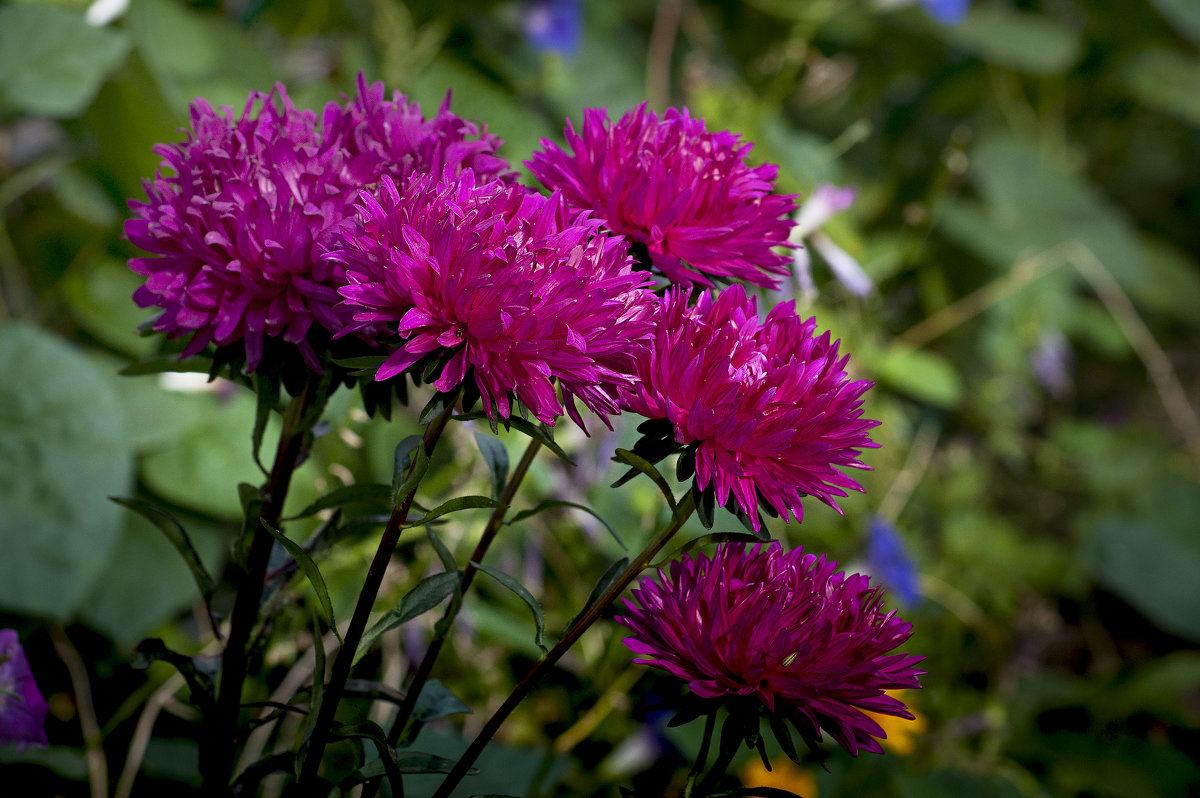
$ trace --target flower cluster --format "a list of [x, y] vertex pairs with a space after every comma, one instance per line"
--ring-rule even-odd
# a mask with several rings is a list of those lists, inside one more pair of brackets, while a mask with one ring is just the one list
[[750, 168], [745, 161], [752, 146], [731, 132], [710, 133], [701, 119], [693, 119], [686, 110], [668, 109], [661, 120], [643, 104], [612, 124], [602, 109], [586, 109], [579, 134], [569, 121], [564, 135], [571, 154], [545, 138], [526, 166], [548, 189], [561, 190], [569, 203], [594, 212], [612, 230], [645, 247], [654, 267], [672, 282], [712, 286], [715, 280], [739, 279], [759, 286], [778, 287], [777, 275], [787, 275], [788, 258], [771, 251], [775, 246], [787, 246], [793, 197], [771, 193], [778, 168], [770, 164]]
[[583, 427], [574, 398], [603, 418], [618, 412], [618, 395], [633, 388], [633, 362], [653, 330], [654, 297], [643, 290], [644, 275], [633, 271], [625, 242], [600, 231], [601, 222], [568, 209], [559, 193], [549, 198], [496, 181], [480, 185], [469, 170], [457, 178], [424, 176], [402, 191], [386, 176], [377, 195], [363, 192], [357, 225], [343, 231], [326, 258], [344, 268], [348, 284], [339, 291], [355, 311], [353, 329], [374, 337], [382, 326], [406, 339], [377, 371], [379, 381], [400, 374], [430, 352], [453, 351], [434, 387], [450, 391], [471, 370], [489, 416], [508, 417], [512, 411], [509, 395], [514, 395], [540, 420], [550, 425], [564, 410]]
[[867, 435], [878, 422], [862, 418], [861, 402], [870, 382], [850, 379], [845, 370], [848, 356], [839, 356], [839, 344], [827, 333], [817, 338], [815, 319], [802, 320], [796, 316], [793, 302], [778, 304], [760, 321], [755, 301], [738, 285], [732, 285], [714, 300], [705, 292], [689, 307], [689, 293], [675, 288], [663, 295], [654, 344], [638, 363], [639, 386], [626, 407], [648, 418], [670, 421], [677, 444], [694, 448], [696, 482], [701, 491], [713, 486], [718, 504], [736, 503], [758, 529], [759, 500], [786, 519], [802, 520], [801, 496], [810, 495], [837, 509], [835, 497], [846, 496], [846, 489], [862, 490], [861, 486], [839, 468], [868, 468], [858, 458], [860, 449], [876, 446]]
[[37, 687], [28, 661], [20, 644], [17, 632], [10, 629], [0, 629], [0, 745], [13, 745], [19, 750], [31, 745], [44, 747], [48, 743], [43, 726], [49, 707]]
[[727, 696], [754, 696], [767, 711], [788, 718], [809, 736], [818, 739], [823, 729], [850, 753], [883, 751], [878, 740], [887, 733], [864, 712], [913, 718], [902, 702], [884, 691], [919, 687], [919, 656], [891, 653], [911, 636], [912, 625], [883, 610], [882, 590], [862, 575], [838, 573], [836, 563], [796, 549], [786, 552], [777, 544], [747, 547], [743, 544], [723, 544], [712, 554], [688, 555], [640, 582], [617, 620], [633, 633], [624, 643], [639, 656], [634, 662], [652, 665], [687, 681], [691, 691], [702, 698], [717, 699]]
[[382, 83], [370, 87], [360, 78], [357, 97], [343, 107], [331, 102], [319, 123], [315, 112], [297, 110], [280, 84], [270, 94], [252, 93], [239, 118], [227, 107], [218, 112], [202, 98], [191, 104], [191, 129], [184, 143], [156, 147], [165, 168], [175, 173], [144, 182], [148, 201], [129, 201], [135, 218], [125, 222], [126, 237], [154, 257], [132, 258], [129, 267], [147, 279], [133, 296], [139, 306], [163, 309], [152, 327], [173, 337], [191, 336], [183, 355], [195, 354], [210, 346], [243, 345], [247, 370], [255, 371], [262, 357], [264, 340], [278, 338], [295, 346], [313, 370], [322, 368], [307, 336], [314, 323], [333, 334], [343, 327], [336, 264], [319, 258], [318, 241], [345, 218], [355, 191], [388, 175], [401, 181], [428, 170], [471, 168], [485, 175], [512, 179], [511, 169], [493, 154], [501, 142], [442, 108], [431, 121], [400, 96], [385, 102]]

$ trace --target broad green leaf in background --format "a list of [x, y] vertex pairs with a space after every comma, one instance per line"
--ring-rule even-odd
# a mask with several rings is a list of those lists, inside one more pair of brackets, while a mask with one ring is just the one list
[[943, 36], [957, 46], [989, 63], [1039, 75], [1051, 75], [1063, 73], [1078, 61], [1081, 51], [1081, 39], [1079, 33], [1047, 15], [1014, 11], [995, 3], [974, 6], [962, 24], [940, 27]]
[[[1160, 47], [1140, 52], [1127, 63], [1122, 73], [1122, 81], [1127, 89], [1138, 99], [1150, 107], [1176, 116], [1195, 125], [1200, 125], [1200, 92], [1196, 88], [1200, 83], [1200, 58]], [[1200, 10], [1200, 2], [1193, 5]]]
[[1192, 0], [1150, 0], [1150, 4], [1156, 8], [1163, 16], [1167, 18], [1181, 35], [1189, 39], [1194, 44], [1200, 47], [1200, 4]]
[[114, 258], [102, 258], [89, 267], [74, 263], [60, 283], [69, 311], [74, 318], [89, 334], [123, 354], [138, 358], [146, 357], [156, 351], [160, 342], [155, 337], [141, 337], [136, 327], [152, 315], [152, 309], [140, 309], [131, 299], [133, 292], [145, 282], [145, 278], [130, 271], [125, 263]]
[[937, 406], [948, 408], [956, 406], [962, 399], [963, 389], [961, 377], [950, 362], [938, 355], [928, 351], [899, 346], [893, 346], [886, 351], [875, 365], [875, 375], [880, 382], [915, 399]]
[[10, 4], [0, 8], [0, 113], [15, 111], [53, 117], [71, 117], [81, 113], [94, 98], [100, 86], [123, 60], [129, 48], [129, 38], [121, 31], [91, 26], [80, 15], [58, 8], [20, 4]]
[[[1200, 542], [1194, 528], [1173, 530], [1152, 518], [1111, 516], [1100, 520], [1084, 545], [1082, 556], [1096, 579], [1107, 588], [1118, 594], [1164, 630], [1200, 643]], [[1196, 521], [1193, 517], [1185, 520], [1191, 525]]]
[[125, 435], [124, 417], [110, 378], [85, 356], [50, 333], [18, 323], [0, 325], [0, 461], [0, 553], [0, 605], [8, 610], [69, 620], [107, 568], [121, 534], [124, 511], [107, 500], [107, 495], [128, 493], [133, 481], [133, 456]]

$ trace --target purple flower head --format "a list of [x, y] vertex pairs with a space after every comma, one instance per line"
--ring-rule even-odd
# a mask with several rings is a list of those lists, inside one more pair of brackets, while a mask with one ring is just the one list
[[885, 586], [901, 607], [914, 605], [920, 598], [917, 573], [913, 561], [905, 550], [904, 543], [896, 529], [883, 518], [875, 516], [870, 519], [868, 527], [868, 542], [866, 556], [866, 567], [872, 577]]
[[772, 193], [777, 168], [771, 164], [750, 168], [745, 161], [752, 146], [730, 132], [710, 133], [701, 119], [692, 119], [686, 110], [668, 109], [661, 119], [643, 104], [612, 124], [603, 109], [585, 109], [581, 134], [568, 122], [565, 135], [570, 154], [545, 138], [526, 166], [546, 187], [562, 191], [567, 201], [578, 208], [592, 210], [611, 230], [644, 247], [653, 266], [674, 283], [711, 286], [714, 280], [740, 279], [760, 286], [777, 287], [776, 275], [785, 275], [788, 258], [771, 251], [774, 246], [787, 246], [794, 198]]
[[760, 322], [755, 301], [737, 284], [724, 289], [715, 301], [704, 291], [693, 308], [688, 306], [688, 292], [675, 287], [661, 297], [661, 312], [653, 344], [637, 365], [641, 381], [626, 407], [650, 419], [665, 419], [672, 424], [675, 444], [693, 449], [696, 484], [701, 491], [713, 486], [716, 503], [725, 506], [733, 500], [757, 528], [759, 500], [788, 520], [790, 515], [802, 520], [801, 496], [810, 495], [838, 510], [835, 498], [862, 487], [838, 468], [868, 468], [858, 458], [860, 448], [876, 447], [867, 434], [878, 422], [861, 418], [861, 401], [871, 382], [850, 379], [845, 370], [849, 356], [838, 356], [839, 345], [827, 332], [817, 338], [815, 319], [800, 320], [792, 302], [778, 304]]
[[524, 5], [521, 11], [522, 25], [525, 35], [531, 44], [538, 50], [556, 52], [567, 57], [573, 56], [579, 48], [583, 24], [582, 0], [533, 0]]
[[19, 751], [31, 745], [44, 747], [48, 744], [43, 725], [49, 708], [36, 686], [30, 666], [15, 630], [1, 629], [0, 634], [0, 745], [13, 745]]
[[920, 688], [916, 666], [924, 657], [891, 652], [910, 638], [913, 628], [894, 613], [884, 613], [881, 588], [871, 586], [867, 576], [838, 573], [836, 563], [796, 549], [786, 553], [778, 543], [765, 545], [721, 544], [712, 555], [690, 554], [640, 581], [617, 620], [633, 633], [623, 641], [638, 657], [633, 662], [655, 666], [687, 681], [691, 692], [702, 698], [754, 696], [767, 711], [790, 719], [805, 735], [819, 740], [823, 729], [854, 756], [861, 750], [882, 753], [878, 738], [887, 738], [884, 730], [864, 711], [913, 719], [903, 703], [883, 691]]
[[183, 356], [199, 353], [207, 346], [244, 346], [247, 371], [257, 369], [266, 339], [279, 338], [295, 346], [311, 368], [321, 370], [308, 336], [314, 324], [336, 334], [348, 320], [334, 308], [341, 300], [335, 287], [343, 281], [338, 264], [319, 259], [318, 242], [346, 217], [357, 190], [386, 174], [405, 182], [418, 170], [472, 167], [492, 176], [512, 174], [494, 153], [500, 142], [450, 113], [444, 106], [433, 120], [424, 120], [417, 106], [383, 99], [383, 84], [367, 85], [360, 75], [358, 96], [343, 107], [331, 102], [319, 122], [316, 113], [296, 109], [280, 84], [270, 94], [252, 93], [239, 118], [227, 107], [217, 111], [203, 98], [191, 104], [191, 128], [184, 143], [156, 146], [163, 168], [175, 174], [144, 182], [148, 202], [129, 201], [134, 217], [124, 224], [127, 238], [154, 257], [132, 258], [129, 268], [147, 278], [133, 296], [139, 306], [163, 309], [152, 328], [173, 337], [191, 336]]
[[376, 380], [391, 379], [433, 351], [452, 353], [435, 385], [441, 391], [451, 390], [472, 370], [489, 418], [511, 416], [511, 393], [547, 425], [565, 410], [582, 427], [575, 399], [603, 418], [619, 412], [619, 392], [632, 389], [634, 360], [652, 333], [655, 304], [621, 239], [600, 232], [601, 222], [570, 210], [559, 193], [547, 198], [518, 186], [495, 182], [479, 184], [469, 169], [458, 178], [422, 176], [402, 192], [386, 177], [376, 195], [363, 192], [357, 225], [342, 232], [326, 258], [345, 267], [348, 284], [340, 289], [346, 305], [356, 312], [350, 330], [375, 335], [382, 326], [406, 339], [377, 371]]

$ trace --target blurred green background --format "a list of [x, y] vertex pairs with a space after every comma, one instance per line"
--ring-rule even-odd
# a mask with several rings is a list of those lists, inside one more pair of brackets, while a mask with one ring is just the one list
[[[51, 709], [48, 750], [0, 750], [6, 783], [38, 785], [30, 795], [89, 795], [88, 778], [114, 796], [175, 794], [196, 782], [192, 715], [168, 669], [131, 670], [127, 652], [147, 634], [200, 652], [206, 630], [187, 571], [157, 530], [104, 497], [141, 494], [180, 515], [212, 568], [223, 562], [239, 516], [236, 482], [259, 480], [249, 447], [255, 400], [240, 388], [116, 375], [127, 362], [160, 351], [161, 340], [140, 337], [122, 218], [158, 164], [154, 143], [180, 140], [193, 96], [241, 109], [248, 93], [284, 81], [298, 106], [317, 108], [352, 91], [358, 71], [433, 109], [451, 89], [454, 110], [505, 138], [505, 156], [517, 163], [587, 106], [680, 105], [755, 144], [752, 159], [780, 164], [780, 189], [806, 197], [820, 183], [857, 186], [859, 201], [824, 231], [862, 265], [876, 289], [854, 297], [815, 256], [816, 295], [804, 309], [842, 338], [856, 373], [876, 381], [867, 415], [881, 420], [863, 494], [842, 501], [845, 516], [812, 504], [802, 524], [772, 528], [779, 538], [866, 568], [869, 518], [894, 527], [917, 570], [919, 594], [902, 610], [917, 628], [907, 650], [928, 655], [924, 690], [908, 697], [921, 716], [886, 756], [833, 754], [828, 767], [742, 775], [813, 796], [1200, 796], [1200, 426], [1196, 412], [1200, 366], [1200, 6], [1193, 0], [978, 0], [963, 20], [917, 4], [823, 0], [501, 3], [132, 0], [129, 4], [66, 0], [0, 4], [0, 626], [18, 629]], [[630, 663], [618, 629], [603, 622], [512, 720], [470, 792], [614, 796], [622, 783], [650, 796], [679, 790], [699, 729], [668, 729], [655, 707], [679, 686]], [[483, 721], [536, 654], [528, 611], [494, 582], [480, 586], [436, 675], [477, 711], [436, 729], [425, 749], [450, 752]], [[543, 514], [508, 531], [492, 556], [542, 598], [551, 630], [561, 629], [620, 548], [589, 515]], [[577, 470], [540, 462], [521, 497], [525, 507], [549, 496], [589, 502], [632, 549], [663, 519], [653, 488], [635, 483], [613, 492], [607, 454], [633, 431], [611, 435], [559, 437], [580, 452]], [[392, 446], [417, 428], [413, 417], [368, 421], [345, 392], [330, 407], [331, 428], [295, 482], [292, 510], [343, 483], [390, 480]], [[303, 672], [311, 594], [296, 580], [262, 664], [261, 698]], [[467, 425], [455, 426], [427, 494], [487, 491], [488, 471]], [[374, 542], [365, 528], [321, 560], [339, 616], [346, 619]], [[363, 670], [397, 680], [429, 634], [429, 618], [386, 636]], [[380, 606], [396, 599], [437, 560], [424, 540], [409, 540]], [[483, 520], [467, 512], [444, 528], [462, 562]], [[537, 35], [548, 9], [567, 14], [565, 26]], [[515, 462], [523, 440], [504, 437]], [[268, 753], [276, 738], [251, 740]]]

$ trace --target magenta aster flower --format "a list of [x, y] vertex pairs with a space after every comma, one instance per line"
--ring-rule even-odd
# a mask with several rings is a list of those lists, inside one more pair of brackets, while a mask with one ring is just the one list
[[[802, 520], [801, 496], [810, 495], [838, 510], [835, 497], [846, 496], [846, 489], [863, 490], [857, 482], [838, 469], [869, 468], [858, 459], [860, 449], [878, 446], [867, 435], [878, 422], [861, 418], [861, 399], [871, 382], [849, 379], [845, 369], [849, 356], [838, 357], [839, 344], [828, 333], [816, 338], [816, 319], [798, 319], [793, 302], [778, 304], [760, 322], [755, 301], [738, 284], [725, 289], [715, 301], [705, 291], [691, 308], [686, 290], [672, 289], [661, 298], [661, 312], [654, 342], [639, 362], [637, 392], [626, 400], [626, 409], [669, 424], [675, 448], [686, 447], [683, 458], [694, 452], [694, 472], [699, 490], [714, 489], [716, 503], [725, 506], [735, 502], [757, 531], [759, 501], [788, 520], [790, 515]], [[683, 473], [690, 472], [692, 463], [685, 460]]]
[[16, 631], [3, 628], [0, 632], [0, 745], [14, 745], [19, 751], [30, 745], [45, 747], [47, 743], [44, 727], [48, 706], [35, 683], [29, 663], [20, 644]]
[[686, 110], [668, 109], [661, 120], [643, 104], [612, 125], [603, 109], [585, 109], [581, 135], [568, 120], [565, 135], [570, 154], [547, 139], [526, 165], [545, 186], [560, 191], [573, 206], [594, 211], [614, 231], [645, 247], [654, 266], [673, 282], [711, 286], [714, 280], [738, 279], [769, 287], [779, 287], [774, 275], [786, 275], [789, 259], [772, 251], [772, 247], [788, 245], [793, 197], [771, 193], [778, 169], [771, 164], [750, 168], [745, 161], [752, 146], [730, 132], [710, 133], [701, 119], [692, 119]]
[[344, 231], [327, 257], [345, 268], [348, 284], [339, 290], [354, 314], [354, 327], [374, 336], [381, 325], [405, 339], [377, 371], [376, 380], [390, 379], [434, 351], [450, 355], [434, 386], [448, 392], [472, 371], [489, 417], [511, 415], [510, 393], [548, 425], [564, 410], [583, 427], [574, 398], [602, 417], [619, 412], [618, 392], [632, 388], [634, 359], [652, 332], [654, 304], [621, 239], [598, 232], [602, 222], [569, 210], [558, 192], [549, 198], [497, 181], [479, 184], [469, 169], [456, 179], [421, 177], [402, 192], [386, 177], [376, 195], [363, 192], [357, 225]]
[[838, 573], [836, 563], [796, 549], [785, 553], [777, 542], [768, 546], [736, 544], [719, 545], [711, 558], [705, 553], [684, 556], [654, 577], [643, 578], [617, 620], [633, 633], [623, 642], [640, 657], [633, 661], [659, 668], [687, 681], [691, 692], [704, 699], [752, 696], [768, 711], [790, 719], [806, 738], [820, 739], [823, 729], [854, 756], [861, 750], [882, 752], [878, 738], [887, 738], [884, 731], [865, 711], [913, 719], [904, 704], [884, 691], [919, 688], [918, 656], [891, 653], [912, 635], [912, 625], [883, 610], [882, 588], [870, 586], [868, 576]]
[[147, 280], [133, 295], [139, 306], [163, 308], [152, 328], [171, 337], [191, 336], [183, 356], [198, 353], [208, 346], [244, 345], [247, 371], [255, 371], [262, 357], [264, 339], [279, 338], [295, 346], [312, 369], [321, 369], [307, 334], [315, 323], [333, 334], [347, 321], [333, 309], [341, 301], [335, 287], [342, 282], [337, 264], [319, 259], [318, 241], [347, 216], [357, 190], [387, 174], [403, 182], [421, 170], [474, 168], [490, 176], [511, 176], [511, 171], [494, 153], [500, 142], [442, 108], [434, 119], [426, 121], [415, 104], [406, 104], [400, 95], [384, 102], [382, 83], [369, 87], [360, 75], [357, 97], [343, 107], [330, 103], [319, 125], [316, 113], [296, 109], [280, 84], [270, 94], [252, 93], [239, 119], [227, 107], [216, 112], [207, 101], [198, 98], [191, 106], [191, 129], [184, 143], [156, 147], [171, 175], [144, 182], [148, 202], [129, 201], [134, 217], [124, 225], [127, 238], [154, 257], [132, 258], [129, 266]]

